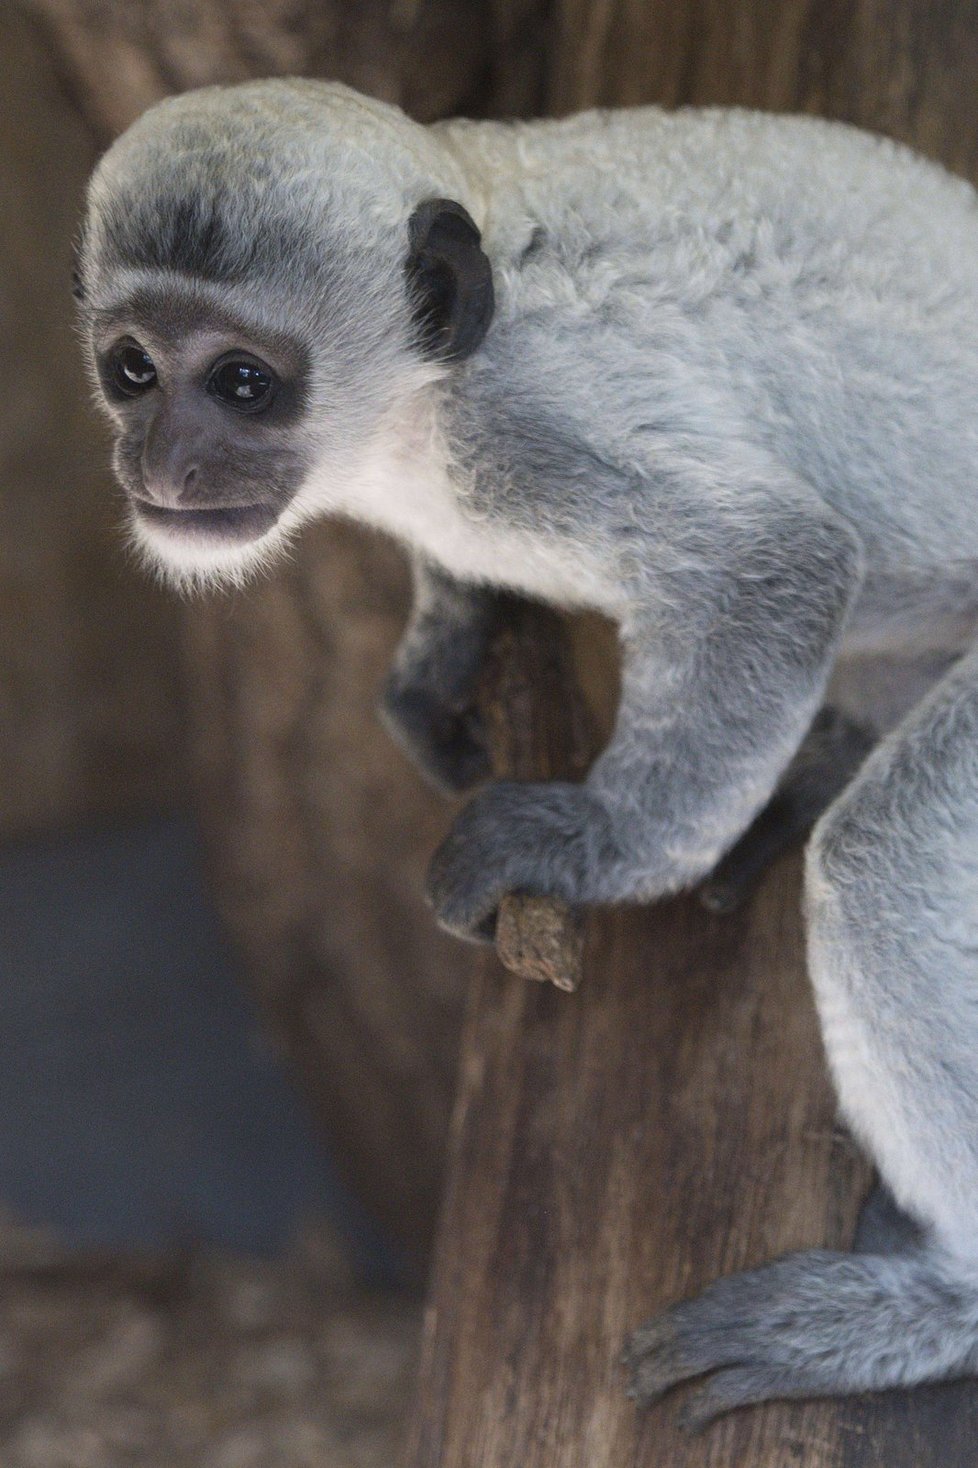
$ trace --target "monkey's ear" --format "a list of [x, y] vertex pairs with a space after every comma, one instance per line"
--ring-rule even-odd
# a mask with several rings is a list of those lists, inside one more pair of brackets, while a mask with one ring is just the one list
[[493, 318], [494, 296], [490, 263], [482, 249], [480, 232], [468, 212], [459, 203], [438, 197], [419, 204], [409, 222], [410, 251], [405, 268], [422, 349], [430, 357], [458, 360], [471, 355], [481, 343]]

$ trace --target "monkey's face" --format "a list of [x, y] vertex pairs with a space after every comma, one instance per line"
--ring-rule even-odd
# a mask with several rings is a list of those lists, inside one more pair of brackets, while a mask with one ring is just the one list
[[188, 94], [159, 104], [116, 141], [92, 176], [78, 257], [77, 286], [91, 367], [116, 435], [115, 462], [137, 544], [179, 584], [241, 579], [305, 520], [337, 510], [357, 514], [357, 490], [396, 425], [418, 421], [418, 395], [479, 346], [494, 309], [492, 275], [475, 221], [446, 189], [464, 181], [443, 145], [403, 115], [328, 84], [269, 82]]
[[137, 542], [177, 578], [228, 569], [254, 558], [256, 549], [270, 541], [304, 480], [314, 450], [303, 428], [308, 390], [308, 354], [298, 342], [282, 334], [258, 335], [216, 310], [180, 300], [171, 287], [162, 305], [147, 293], [99, 319], [93, 338], [93, 357], [99, 384], [115, 430], [114, 469], [127, 497], [131, 525]]

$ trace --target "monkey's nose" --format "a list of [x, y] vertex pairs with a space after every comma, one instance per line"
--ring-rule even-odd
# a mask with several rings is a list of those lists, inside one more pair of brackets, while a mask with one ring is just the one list
[[148, 502], [157, 507], [165, 509], [176, 509], [185, 508], [188, 502], [193, 500], [200, 479], [199, 467], [194, 464], [184, 469], [173, 472], [144, 472], [143, 478], [144, 496]]

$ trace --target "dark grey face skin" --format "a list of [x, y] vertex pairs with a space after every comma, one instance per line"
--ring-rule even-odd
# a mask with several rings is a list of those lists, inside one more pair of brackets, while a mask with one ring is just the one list
[[295, 496], [309, 467], [295, 426], [301, 421], [307, 393], [308, 357], [300, 343], [285, 336], [264, 337], [212, 307], [205, 307], [188, 292], [184, 300], [170, 287], [164, 295], [146, 291], [118, 309], [96, 314], [91, 327], [96, 372], [116, 430], [114, 467], [137, 522], [150, 531], [187, 543], [246, 544], [269, 532]]

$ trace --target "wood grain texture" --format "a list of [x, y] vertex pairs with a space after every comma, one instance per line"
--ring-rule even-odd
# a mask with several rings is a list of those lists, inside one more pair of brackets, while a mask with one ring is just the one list
[[[445, 1202], [426, 1321], [421, 1387], [406, 1460], [414, 1468], [812, 1468], [971, 1468], [978, 1439], [978, 1387], [973, 1382], [841, 1402], [767, 1406], [737, 1414], [692, 1440], [675, 1429], [680, 1394], [642, 1415], [625, 1399], [616, 1359], [626, 1332], [640, 1320], [725, 1273], [804, 1245], [845, 1245], [869, 1172], [837, 1126], [803, 960], [797, 860], [780, 863], [749, 910], [728, 920], [708, 916], [693, 899], [592, 919], [584, 983], [572, 997], [518, 983], [487, 961], [471, 998]], [[646, 102], [742, 105], [822, 113], [890, 133], [978, 179], [978, 7], [966, 0], [930, 6], [899, 0], [556, 0], [546, 110]]]
[[659, 1309], [702, 1288], [722, 1273], [755, 1265], [794, 1247], [848, 1245], [870, 1172], [836, 1119], [804, 965], [799, 907], [799, 860], [783, 862], [745, 914], [713, 919], [691, 897], [656, 909], [591, 915], [584, 984], [575, 996], [524, 984], [487, 959], [471, 996], [447, 1190], [425, 1323], [420, 1388], [406, 1461], [416, 1468], [785, 1468], [972, 1468], [978, 1431], [978, 1390], [972, 1382], [830, 1403], [774, 1404], [736, 1414], [694, 1438], [675, 1423], [683, 1391], [643, 1414], [625, 1398], [618, 1357], [626, 1332]]
[[588, 106], [656, 102], [667, 105], [737, 105], [771, 110], [810, 112], [851, 122], [903, 140], [974, 180], [978, 175], [978, 137], [973, 100], [978, 92], [978, 4], [971, 0], [790, 0], [558, 0], [545, 99], [548, 110], [560, 114]]
[[22, 0], [45, 24], [70, 91], [103, 140], [110, 140], [152, 103], [172, 93], [217, 82], [228, 83], [272, 75], [304, 75], [340, 80], [369, 94], [396, 103], [423, 122], [454, 113], [472, 115], [522, 113], [540, 110], [544, 100], [545, 54], [551, 34], [542, 0], [319, 0], [236, 0], [232, 6], [217, 0], [106, 0]]
[[837, 1409], [806, 1405], [749, 1412], [694, 1440], [675, 1430], [673, 1401], [643, 1416], [625, 1399], [617, 1358], [627, 1330], [660, 1307], [734, 1268], [750, 1266], [785, 1248], [847, 1241], [867, 1172], [836, 1125], [803, 965], [795, 862], [783, 867], [742, 919], [713, 920], [691, 898], [659, 909], [591, 916], [586, 981], [574, 997], [520, 984], [486, 962], [474, 994], [463, 1044], [463, 1080], [455, 1118], [451, 1171], [425, 1334], [422, 1394], [409, 1460], [413, 1468], [634, 1468], [839, 1462]]

